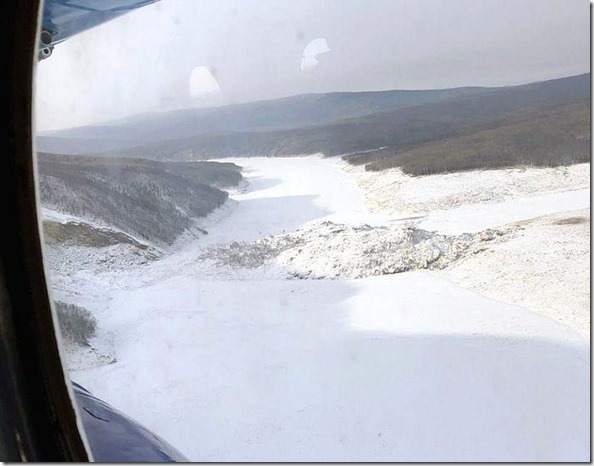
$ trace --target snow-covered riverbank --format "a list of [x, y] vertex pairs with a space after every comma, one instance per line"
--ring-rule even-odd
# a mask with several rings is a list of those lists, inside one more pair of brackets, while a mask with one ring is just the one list
[[[90, 296], [102, 295], [101, 306], [94, 305], [102, 335], [107, 336], [118, 362], [72, 372], [73, 379], [158, 433], [195, 461], [586, 461], [589, 454], [589, 347], [583, 336], [558, 322], [517, 306], [490, 299], [426, 270], [356, 279], [290, 280], [283, 260], [264, 261], [254, 267], [221, 264], [204, 256], [205, 252], [229, 243], [250, 244], [271, 235], [295, 234], [297, 229], [319, 242], [322, 222], [346, 225], [345, 232], [351, 234], [355, 226], [392, 228], [390, 214], [368, 212], [356, 173], [344, 171], [336, 160], [311, 157], [279, 159], [236, 159], [250, 184], [244, 192], [234, 193], [230, 207], [208, 220], [208, 235], [186, 242], [177, 252], [148, 263], [111, 270], [81, 271], [68, 278], [78, 286], [89, 286]], [[312, 267], [325, 261], [317, 245], [311, 260]], [[440, 238], [442, 249], [451, 243]]]
[[405, 216], [404, 223], [450, 235], [479, 231], [495, 227], [507, 233], [505, 241], [493, 242], [482, 254], [466, 256], [442, 272], [446, 277], [465, 287], [502, 301], [519, 305], [553, 318], [579, 331], [589, 340], [590, 327], [590, 164], [579, 164], [566, 167], [546, 168], [520, 168], [413, 177], [405, 175], [399, 170], [393, 169], [378, 173], [365, 173], [360, 169], [346, 168], [359, 174], [358, 182], [364, 191], [367, 204], [371, 211], [388, 216], [395, 223]]

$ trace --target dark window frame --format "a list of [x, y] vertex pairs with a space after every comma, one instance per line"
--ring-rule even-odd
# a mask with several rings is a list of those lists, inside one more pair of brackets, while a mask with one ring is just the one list
[[38, 24], [41, 12], [40, 0], [6, 2], [3, 6], [3, 26], [5, 58], [3, 69], [4, 79], [2, 88], [5, 137], [1, 139], [3, 147], [0, 158], [0, 197], [2, 201], [3, 239], [0, 243], [0, 379], [0, 461], [17, 461], [54, 462], [68, 461], [85, 462], [90, 460], [73, 401], [68, 375], [62, 365], [42, 255], [42, 240], [39, 227], [33, 132], [33, 81], [38, 52], [37, 47]]

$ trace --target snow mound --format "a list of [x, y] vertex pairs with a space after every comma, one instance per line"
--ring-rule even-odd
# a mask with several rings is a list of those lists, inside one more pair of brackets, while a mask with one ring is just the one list
[[212, 260], [217, 266], [230, 266], [238, 268], [256, 268], [274, 262], [285, 270], [290, 278], [317, 279], [358, 278], [399, 273], [419, 269], [441, 269], [465, 255], [480, 252], [485, 242], [500, 238], [505, 233], [494, 230], [487, 230], [478, 234], [445, 235], [408, 226], [379, 226], [338, 224], [330, 221], [325, 221], [289, 234], [266, 237], [253, 243], [237, 242], [207, 248], [200, 258]]

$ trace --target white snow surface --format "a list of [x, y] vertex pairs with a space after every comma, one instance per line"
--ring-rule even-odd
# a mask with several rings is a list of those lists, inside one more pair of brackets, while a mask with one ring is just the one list
[[[589, 346], [586, 339], [572, 328], [519, 306], [504, 303], [466, 289], [433, 272], [417, 271], [356, 279], [289, 280], [283, 262], [268, 262], [254, 268], [225, 266], [201, 257], [207, 249], [233, 242], [253, 242], [272, 235], [319, 229], [323, 222], [387, 227], [390, 215], [369, 213], [355, 172], [346, 172], [336, 160], [309, 157], [232, 159], [244, 168], [249, 187], [232, 195], [233, 202], [206, 220], [208, 235], [180, 243], [177, 251], [158, 260], [102, 270], [96, 267], [60, 275], [59, 269], [52, 280], [71, 290], [68, 296], [97, 301], [88, 304], [96, 315], [101, 331], [108, 336], [117, 362], [98, 366], [80, 364], [70, 373], [73, 379], [172, 443], [193, 461], [589, 461]], [[509, 219], [530, 218], [530, 212], [514, 213], [511, 204]], [[575, 199], [559, 201], [569, 211]], [[496, 222], [510, 221], [501, 214]]]
[[397, 216], [403, 213], [414, 214], [422, 214], [433, 211], [449, 210], [453, 208], [470, 204], [496, 203], [534, 195], [568, 191], [579, 189], [590, 189], [590, 163], [556, 167], [528, 167], [491, 170], [477, 170], [464, 172], [422, 176], [413, 176], [407, 175], [397, 168], [376, 172], [365, 172], [362, 167], [355, 167], [342, 163], [343, 168], [359, 175], [358, 182], [364, 188], [366, 200], [371, 210]]
[[476, 232], [505, 224], [554, 213], [566, 211], [568, 207], [572, 210], [590, 208], [590, 192], [589, 188], [522, 197], [486, 205], [482, 204], [474, 204], [457, 207], [453, 209], [433, 212], [419, 222], [418, 227], [450, 234], [457, 234], [465, 232]]
[[[467, 172], [414, 177], [403, 174], [398, 168], [376, 173], [363, 171], [360, 167], [344, 166], [348, 171], [359, 174], [358, 183], [364, 190], [367, 205], [372, 211], [389, 216], [393, 224], [404, 223], [450, 235], [496, 227], [512, 233], [506, 236], [506, 241], [494, 243], [481, 254], [463, 258], [444, 271], [445, 276], [463, 286], [480, 292], [495, 299], [524, 306], [565, 323], [580, 331], [588, 340], [590, 333], [590, 163], [550, 168], [519, 168]], [[563, 223], [569, 219], [578, 219], [578, 223]]]
[[498, 300], [521, 305], [553, 318], [580, 331], [586, 338], [590, 339], [590, 209], [579, 210], [548, 215], [510, 225], [509, 229], [514, 233], [506, 237], [506, 241], [493, 242], [482, 254], [468, 255], [444, 270], [445, 276], [457, 283]]
[[115, 293], [109, 321], [102, 321], [116, 336], [118, 363], [73, 374], [76, 380], [170, 441], [193, 461], [576, 461], [589, 458], [589, 362], [587, 349], [574, 331], [534, 313], [484, 298], [425, 273], [411, 273], [358, 280], [296, 280], [206, 281], [179, 276], [150, 287]]
[[400, 169], [391, 169], [380, 172], [364, 172], [361, 167], [344, 167], [359, 175], [358, 182], [364, 190], [367, 204], [371, 211], [388, 216], [392, 222], [402, 220], [413, 220], [421, 228], [448, 234], [457, 234], [465, 232], [475, 232], [513, 222], [568, 210], [590, 208], [590, 164], [577, 164], [572, 166], [528, 168], [529, 167], [478, 171], [422, 176], [405, 175]]

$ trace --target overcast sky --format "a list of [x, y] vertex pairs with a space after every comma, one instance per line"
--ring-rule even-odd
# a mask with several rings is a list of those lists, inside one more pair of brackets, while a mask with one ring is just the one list
[[186, 107], [216, 105], [273, 98], [309, 92], [443, 88], [469, 85], [494, 86], [522, 83], [589, 72], [590, 54], [590, 12], [588, 0], [162, 0], [69, 39], [56, 47], [52, 56], [37, 66], [37, 129], [42, 131], [114, 119], [141, 112]]

